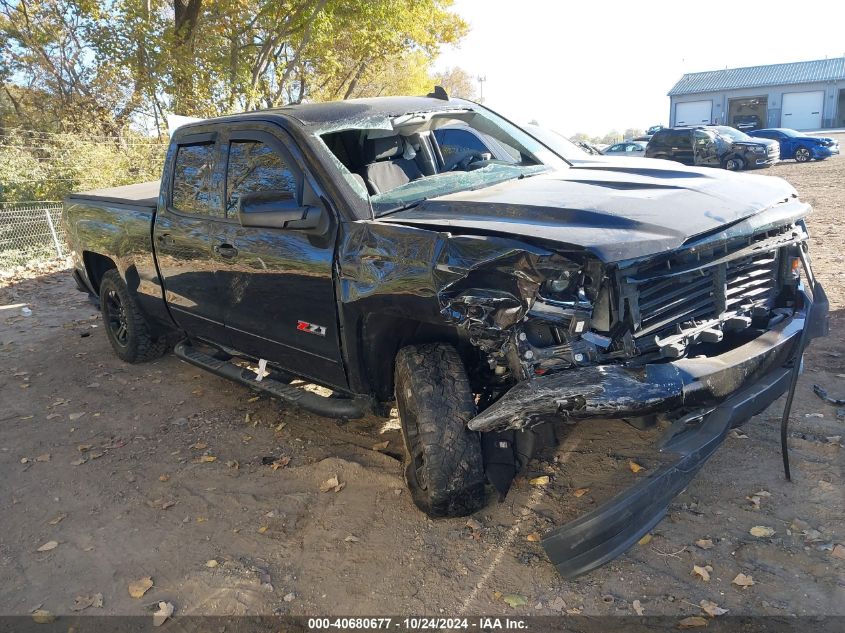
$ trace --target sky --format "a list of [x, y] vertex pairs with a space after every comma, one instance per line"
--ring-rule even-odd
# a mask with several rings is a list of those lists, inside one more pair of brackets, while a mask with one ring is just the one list
[[845, 3], [841, 0], [773, 0], [750, 2], [702, 2], [650, 0], [582, 0], [573, 2], [546, 0], [457, 0], [452, 8], [470, 24], [470, 32], [457, 47], [444, 47], [434, 66], [438, 70], [460, 65], [475, 77], [482, 76], [484, 104], [520, 124], [533, 120], [568, 136], [578, 132], [601, 136], [613, 129], [640, 128], [669, 123], [669, 91], [683, 73], [845, 56], [845, 42], [842, 27], [845, 22]]

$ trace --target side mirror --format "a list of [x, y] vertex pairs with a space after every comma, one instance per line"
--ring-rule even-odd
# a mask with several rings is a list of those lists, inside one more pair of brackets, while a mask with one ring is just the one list
[[245, 194], [239, 198], [237, 210], [240, 223], [243, 227], [283, 229], [313, 229], [319, 226], [322, 215], [322, 208], [313, 206], [300, 206], [291, 193], [287, 191], [275, 190], [270, 190]]

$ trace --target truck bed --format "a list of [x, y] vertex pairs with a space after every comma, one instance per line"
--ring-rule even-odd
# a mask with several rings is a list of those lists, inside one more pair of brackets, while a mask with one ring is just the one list
[[[159, 182], [147, 182], [138, 184], [73, 193], [64, 198], [63, 217], [68, 243], [78, 271], [85, 272], [80, 277], [87, 289], [95, 295], [99, 293], [99, 279], [104, 269], [118, 265], [121, 271], [131, 271], [135, 282], [130, 286], [131, 292], [138, 292], [137, 300], [149, 314], [166, 316], [155, 264], [151, 232], [158, 199]], [[84, 282], [88, 275], [94, 275], [92, 283]]]
[[139, 207], [149, 207], [154, 209], [157, 204], [160, 188], [159, 180], [110, 188], [73, 193], [67, 196], [69, 201], [95, 201], [99, 202], [123, 204]]

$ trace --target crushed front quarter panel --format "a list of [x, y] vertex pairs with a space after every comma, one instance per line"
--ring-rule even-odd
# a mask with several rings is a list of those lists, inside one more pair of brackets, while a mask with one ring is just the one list
[[505, 237], [468, 235], [458, 235], [372, 221], [362, 221], [347, 225], [339, 251], [340, 299], [345, 310], [378, 310], [380, 315], [393, 315], [435, 325], [450, 325], [464, 330], [477, 346], [487, 351], [501, 351], [516, 325], [521, 323], [535, 301], [540, 286], [550, 274], [580, 270], [580, 263], [553, 252]]

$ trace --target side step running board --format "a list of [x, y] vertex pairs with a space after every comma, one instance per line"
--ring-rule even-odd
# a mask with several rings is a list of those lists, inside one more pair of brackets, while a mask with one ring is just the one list
[[184, 361], [221, 377], [235, 381], [255, 390], [262, 391], [300, 408], [324, 417], [352, 419], [366, 417], [365, 407], [360, 402], [347, 398], [328, 398], [265, 376], [261, 381], [256, 381], [256, 373], [229, 362], [215, 358], [198, 350], [187, 341], [183, 340], [176, 344], [174, 352], [177, 357]]

